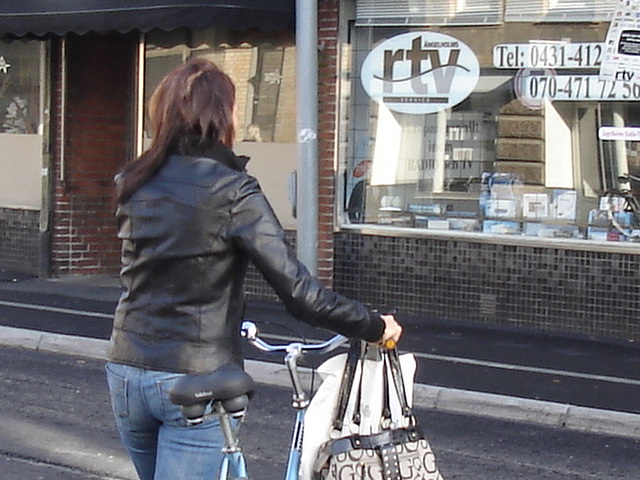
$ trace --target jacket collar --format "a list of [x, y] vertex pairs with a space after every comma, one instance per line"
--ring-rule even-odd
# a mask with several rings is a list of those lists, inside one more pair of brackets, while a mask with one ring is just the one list
[[199, 137], [188, 137], [182, 141], [180, 145], [175, 147], [170, 150], [170, 154], [175, 154], [192, 157], [204, 157], [212, 159], [219, 162], [227, 167], [237, 171], [246, 171], [246, 165], [249, 161], [249, 157], [236, 155], [233, 151], [224, 145], [219, 143], [211, 145], [201, 145]]

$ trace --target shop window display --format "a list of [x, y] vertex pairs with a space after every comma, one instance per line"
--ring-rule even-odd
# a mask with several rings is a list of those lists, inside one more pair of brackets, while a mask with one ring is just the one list
[[[426, 231], [461, 231], [492, 235], [516, 235], [528, 238], [599, 241], [628, 241], [640, 236], [640, 225], [618, 205], [603, 204], [607, 190], [634, 187], [622, 175], [640, 176], [637, 140], [629, 135], [640, 123], [640, 84], [630, 79], [611, 81], [599, 77], [609, 22], [585, 23], [568, 21], [573, 7], [565, 5], [564, 21], [551, 23], [501, 22], [480, 27], [467, 25], [437, 25], [417, 27], [371, 26], [362, 21], [351, 24], [349, 34], [350, 71], [343, 77], [349, 94], [343, 114], [344, 226], [375, 225], [391, 229], [420, 229]], [[619, 219], [629, 234], [622, 234], [611, 225], [611, 216]], [[627, 132], [625, 138], [603, 135], [603, 128]], [[513, 4], [507, 13], [514, 14]]]

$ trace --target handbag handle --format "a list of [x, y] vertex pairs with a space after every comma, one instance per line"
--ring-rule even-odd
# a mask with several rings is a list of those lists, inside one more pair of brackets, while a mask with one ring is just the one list
[[[359, 340], [355, 340], [351, 342], [341, 381], [337, 407], [334, 415], [332, 424], [334, 430], [341, 431], [344, 425], [344, 419], [356, 376], [358, 365], [361, 366], [352, 421], [356, 425], [360, 425], [360, 409], [364, 364], [366, 353], [371, 345]], [[398, 351], [394, 349], [381, 349], [383, 364], [383, 403], [380, 424], [383, 429], [389, 428], [391, 422], [389, 372], [391, 376], [400, 405], [402, 416], [408, 419], [410, 425], [415, 424], [415, 419], [411, 408], [408, 403]]]
[[395, 347], [394, 349], [386, 350], [383, 353], [386, 357], [397, 394], [399, 399], [402, 415], [407, 418], [414, 420], [412, 409], [409, 405], [404, 382], [399, 356], [397, 349]]
[[344, 423], [344, 419], [349, 399], [351, 395], [351, 391], [357, 367], [363, 354], [362, 342], [358, 340], [351, 340], [350, 347], [347, 356], [346, 362], [342, 377], [337, 406], [333, 421], [333, 429], [338, 431], [342, 430]]

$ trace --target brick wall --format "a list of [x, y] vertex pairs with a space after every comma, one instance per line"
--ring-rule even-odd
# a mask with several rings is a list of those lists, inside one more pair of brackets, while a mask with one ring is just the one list
[[54, 177], [53, 208], [54, 213], [51, 236], [51, 270], [54, 275], [69, 273], [94, 274], [115, 273], [119, 267], [120, 246], [117, 239], [113, 213], [113, 176], [132, 154], [133, 138], [135, 58], [137, 43], [137, 34], [124, 35], [120, 34], [102, 35], [87, 34], [82, 36], [70, 35], [67, 40], [67, 84], [64, 149], [64, 165], [61, 160], [62, 142], [61, 136], [62, 116], [60, 40], [53, 43], [52, 73]]
[[318, 276], [326, 285], [331, 285], [333, 276], [333, 244], [335, 193], [335, 166], [336, 146], [338, 62], [339, 2], [335, 0], [319, 0], [318, 5], [318, 42], [320, 47], [318, 54], [318, 81], [319, 85], [318, 96], [319, 103], [318, 122], [319, 181], [318, 190]]

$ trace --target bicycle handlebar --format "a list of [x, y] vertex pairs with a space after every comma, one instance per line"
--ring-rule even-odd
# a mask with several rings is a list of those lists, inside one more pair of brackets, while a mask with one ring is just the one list
[[309, 399], [302, 386], [297, 364], [298, 360], [303, 354], [308, 353], [321, 354], [331, 352], [348, 341], [347, 338], [341, 335], [336, 335], [326, 341], [312, 344], [306, 344], [299, 342], [294, 342], [284, 345], [277, 345], [271, 344], [260, 338], [257, 326], [252, 321], [243, 321], [241, 329], [241, 336], [256, 348], [261, 351], [269, 353], [275, 353], [280, 352], [285, 354], [284, 362], [289, 372], [293, 390], [292, 404], [295, 409], [305, 409], [309, 404]]
[[243, 321], [241, 329], [241, 336], [251, 343], [256, 348], [264, 352], [271, 353], [284, 352], [289, 353], [294, 350], [300, 353], [307, 353], [322, 354], [330, 352], [336, 349], [347, 342], [348, 338], [338, 334], [323, 342], [311, 344], [306, 344], [299, 342], [294, 342], [283, 345], [277, 345], [271, 344], [259, 337], [259, 331], [255, 323], [248, 321]]

